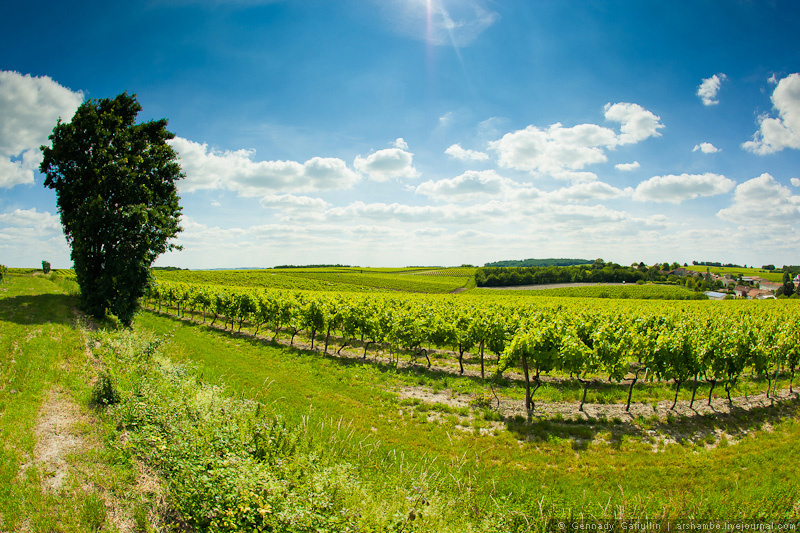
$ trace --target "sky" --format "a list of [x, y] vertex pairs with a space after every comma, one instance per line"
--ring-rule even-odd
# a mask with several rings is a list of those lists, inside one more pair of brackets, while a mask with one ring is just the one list
[[129, 92], [142, 104], [141, 121], [166, 118], [185, 178], [179, 181], [183, 230], [175, 242], [184, 249], [159, 256], [156, 265], [189, 268], [268, 267], [285, 264], [343, 264], [363, 266], [474, 265], [505, 259], [564, 257], [635, 263], [714, 261], [754, 266], [800, 264], [800, 9], [797, 1], [624, 0], [145, 0], [137, 2], [61, 1], [5, 2], [0, 9], [0, 264], [35, 267], [48, 259], [55, 269], [72, 266], [53, 191], [44, 188], [40, 153], [59, 117], [68, 122], [81, 102]]

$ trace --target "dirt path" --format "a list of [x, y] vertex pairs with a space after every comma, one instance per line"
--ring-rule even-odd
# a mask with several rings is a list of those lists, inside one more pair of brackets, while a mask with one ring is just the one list
[[61, 491], [69, 471], [66, 459], [69, 454], [81, 452], [89, 447], [88, 440], [75, 429], [76, 424], [88, 422], [88, 417], [84, 415], [66, 390], [57, 386], [50, 390], [42, 405], [34, 430], [37, 441], [31, 460], [20, 467], [20, 476], [28, 469], [35, 466], [42, 472], [42, 491], [51, 493]]

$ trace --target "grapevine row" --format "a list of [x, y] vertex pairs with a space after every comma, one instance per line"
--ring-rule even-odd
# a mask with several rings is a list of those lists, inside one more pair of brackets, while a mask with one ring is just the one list
[[674, 409], [681, 386], [693, 379], [693, 406], [698, 379], [710, 383], [709, 404], [715, 387], [723, 386], [731, 403], [731, 390], [746, 370], [767, 379], [767, 397], [775, 393], [780, 370], [790, 370], [790, 392], [800, 357], [800, 315], [791, 303], [776, 302], [760, 306], [724, 305], [728, 302], [703, 302], [684, 306], [631, 302], [602, 306], [554, 299], [551, 305], [527, 300], [432, 296], [265, 290], [158, 281], [152, 284], [146, 297], [152, 307], [173, 306], [180, 315], [202, 313], [203, 319], [241, 330], [245, 322], [257, 334], [264, 326], [274, 332], [274, 339], [282, 332], [291, 335], [291, 343], [301, 330], [311, 339], [311, 347], [323, 341], [326, 354], [333, 334], [344, 340], [340, 350], [357, 339], [364, 344], [364, 358], [370, 346], [387, 346], [396, 361], [401, 351], [428, 359], [430, 347], [451, 347], [457, 355], [462, 375], [464, 355], [475, 351], [481, 359], [481, 376], [485, 378], [485, 352], [496, 355], [495, 375], [520, 366], [526, 382], [526, 410], [534, 409], [533, 397], [542, 382], [542, 376], [549, 373], [570, 374], [583, 385], [582, 410], [588, 388], [602, 375], [612, 381], [629, 383], [628, 410], [636, 381], [648, 378], [675, 382]]

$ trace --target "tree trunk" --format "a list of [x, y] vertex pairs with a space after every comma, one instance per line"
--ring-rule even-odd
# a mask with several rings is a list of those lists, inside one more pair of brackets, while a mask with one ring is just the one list
[[637, 372], [634, 378], [631, 379], [627, 401], [626, 408], [626, 412], [629, 412], [630, 405], [632, 397], [632, 394], [634, 386], [638, 379], [638, 372]]
[[480, 350], [481, 370], [481, 378], [485, 380], [484, 369], [484, 343], [483, 339], [480, 343]]
[[717, 381], [716, 379], [711, 379], [713, 380], [706, 380], [711, 383], [711, 386], [708, 397], [708, 406], [711, 406], [712, 396], [713, 391], [716, 385]]
[[325, 340], [324, 353], [327, 354], [327, 352], [329, 341], [330, 332], [331, 326], [329, 325], [327, 329]]
[[724, 387], [726, 391], [729, 404], [732, 408], [733, 402], [732, 404], [731, 391], [732, 390], [734, 383], [730, 380], [726, 381], [726, 382]]
[[690, 409], [692, 409], [696, 394], [697, 389], [698, 387], [698, 383], [697, 379], [698, 375], [696, 374], [695, 373], [694, 379], [692, 395], [690, 403]]
[[364, 351], [363, 358], [365, 359], [367, 358], [367, 354], [368, 346], [374, 342], [375, 341], [367, 341], [364, 345]]
[[582, 399], [579, 407], [579, 411], [583, 413], [583, 408], [586, 398], [588, 390], [588, 388], [591, 382], [590, 380], [584, 380], [580, 378], [577, 378], [579, 382], [583, 384], [584, 389]]
[[427, 361], [427, 368], [431, 368], [431, 362], [428, 356], [428, 350], [424, 349], [422, 349], [421, 352], [424, 353], [425, 356]]
[[460, 373], [462, 376], [464, 372], [463, 361], [463, 354], [465, 350], [461, 348], [461, 344], [460, 342], [458, 346], [459, 352], [459, 357], [458, 357], [460, 368]]
[[523, 367], [526, 386], [526, 400], [525, 398], [526, 411], [530, 413], [532, 409], [532, 400], [530, 390], [530, 383], [528, 366], [527, 359], [524, 353], [522, 355], [522, 361]]
[[675, 379], [676, 387], [674, 399], [674, 400], [670, 410], [674, 410], [676, 406], [678, 396], [680, 388], [681, 382], [683, 381]]
[[343, 343], [337, 351], [337, 355], [340, 355], [341, 350], [347, 346], [349, 345], [349, 341], [345, 338]]

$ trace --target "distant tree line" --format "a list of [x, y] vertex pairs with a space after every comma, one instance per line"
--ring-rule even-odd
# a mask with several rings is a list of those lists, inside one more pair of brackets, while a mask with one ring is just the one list
[[696, 266], [704, 266], [726, 268], [747, 268], [746, 265], [744, 267], [741, 265], [729, 263], [724, 264], [720, 262], [700, 261], [692, 261], [692, 264]]
[[624, 266], [611, 262], [607, 263], [600, 258], [588, 264], [571, 266], [525, 267], [481, 267], [476, 272], [475, 278], [477, 287], [494, 287], [562, 283], [638, 283], [655, 282], [680, 284], [692, 290], [704, 291], [722, 288], [722, 282], [713, 280], [711, 274], [702, 274], [695, 276], [678, 276], [667, 271], [670, 266], [674, 270], [679, 268], [678, 263], [648, 266], [643, 263]]
[[543, 259], [532, 259], [518, 260], [510, 260], [491, 262], [484, 265], [486, 267], [539, 267], [562, 266], [591, 265], [593, 261], [585, 259], [553, 258]]
[[277, 269], [282, 269], [305, 268], [355, 268], [350, 265], [334, 264], [313, 264], [311, 265], [279, 265], [272, 268]]

